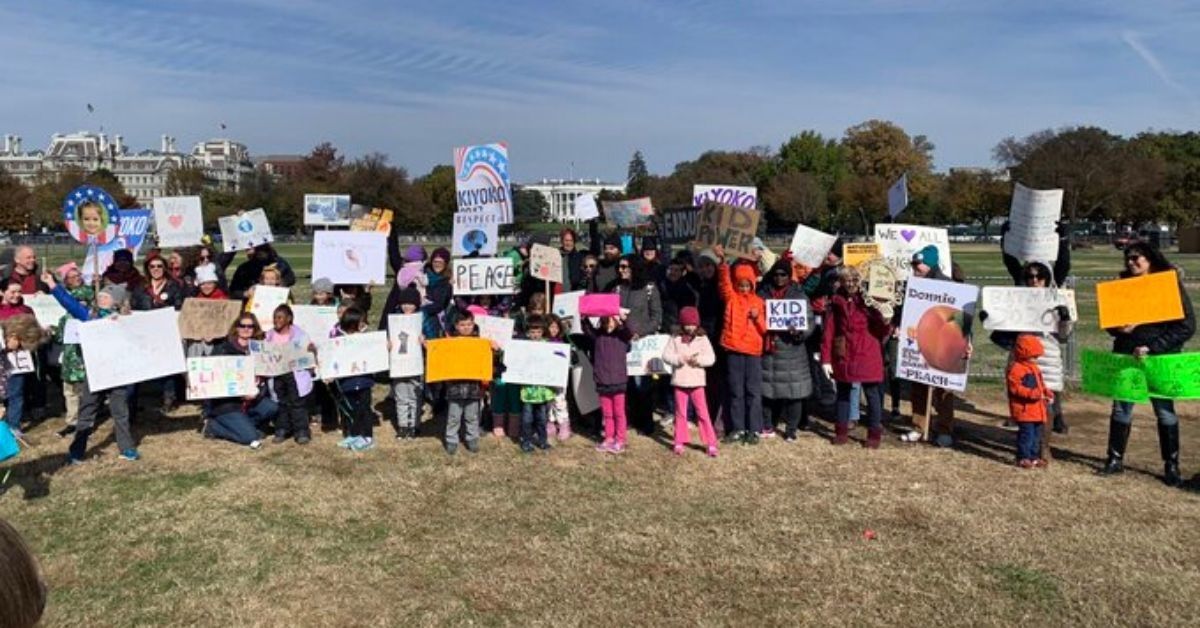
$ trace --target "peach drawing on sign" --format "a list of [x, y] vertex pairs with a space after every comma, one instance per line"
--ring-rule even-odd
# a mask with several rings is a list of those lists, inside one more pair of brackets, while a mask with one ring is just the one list
[[968, 344], [967, 335], [970, 329], [970, 316], [961, 310], [942, 305], [931, 306], [921, 317], [916, 327], [916, 339], [921, 355], [931, 367], [947, 373], [960, 374], [966, 372], [968, 362], [965, 356]]

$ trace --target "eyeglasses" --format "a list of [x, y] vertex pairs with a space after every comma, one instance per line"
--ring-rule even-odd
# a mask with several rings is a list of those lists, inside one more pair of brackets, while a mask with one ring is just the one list
[[593, 270], [597, 268], [597, 264], [586, 264], [582, 267], [589, 270]]
[[160, 264], [150, 264], [149, 267], [151, 269], [164, 269], [165, 267], [164, 265]]
[[254, 325], [252, 324], [243, 324], [239, 323], [237, 326], [238, 329], [254, 329]]

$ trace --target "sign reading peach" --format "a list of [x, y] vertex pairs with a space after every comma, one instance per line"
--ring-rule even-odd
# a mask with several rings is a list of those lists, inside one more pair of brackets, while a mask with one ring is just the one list
[[954, 391], [965, 391], [969, 367], [967, 354], [979, 290], [976, 286], [913, 277], [907, 283], [898, 345], [895, 375], [900, 378]]

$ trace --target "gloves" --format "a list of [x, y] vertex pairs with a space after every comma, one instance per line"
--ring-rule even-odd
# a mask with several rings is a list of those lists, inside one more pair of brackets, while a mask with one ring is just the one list
[[833, 368], [831, 364], [822, 364], [821, 368], [825, 375], [827, 379], [833, 381]]
[[983, 322], [987, 320], [988, 314], [986, 310], [980, 310], [977, 315], [978, 321]]
[[1060, 305], [1055, 308], [1055, 310], [1059, 320], [1064, 322], [1068, 322], [1072, 320], [1071, 318], [1070, 309], [1065, 305]]

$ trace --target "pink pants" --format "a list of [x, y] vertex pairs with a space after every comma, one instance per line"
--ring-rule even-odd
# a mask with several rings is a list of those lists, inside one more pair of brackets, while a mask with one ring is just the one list
[[687, 417], [689, 399], [695, 408], [700, 431], [701, 440], [706, 447], [713, 447], [717, 445], [717, 441], [713, 425], [709, 415], [706, 399], [705, 387], [685, 388], [675, 387], [674, 392], [675, 408], [674, 441], [675, 445], [686, 445], [690, 443]]
[[599, 398], [603, 421], [605, 442], [626, 443], [627, 423], [625, 405], [627, 396], [623, 393], [601, 394]]

